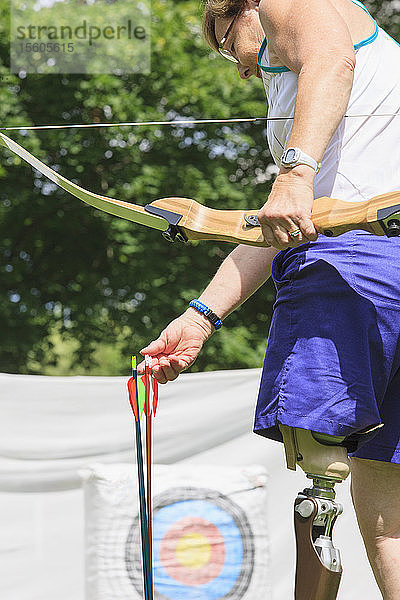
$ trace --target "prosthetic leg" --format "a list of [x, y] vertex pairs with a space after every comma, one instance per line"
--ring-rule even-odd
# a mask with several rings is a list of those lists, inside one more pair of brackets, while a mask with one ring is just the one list
[[296, 470], [297, 463], [312, 481], [312, 486], [299, 493], [294, 504], [294, 520], [297, 550], [295, 600], [336, 600], [342, 573], [342, 568], [339, 550], [333, 546], [332, 532], [336, 519], [343, 511], [342, 505], [335, 502], [334, 484], [341, 482], [349, 475], [350, 469], [346, 448], [340, 445], [346, 438], [339, 436], [331, 436], [303, 429], [279, 425], [283, 437], [287, 466], [290, 470]]

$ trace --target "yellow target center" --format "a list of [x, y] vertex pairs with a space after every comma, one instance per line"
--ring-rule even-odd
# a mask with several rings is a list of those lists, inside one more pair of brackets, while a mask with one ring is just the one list
[[209, 562], [211, 553], [211, 546], [209, 540], [204, 535], [197, 533], [190, 533], [182, 536], [179, 540], [176, 546], [176, 556], [179, 563], [186, 568], [199, 569], [205, 566]]

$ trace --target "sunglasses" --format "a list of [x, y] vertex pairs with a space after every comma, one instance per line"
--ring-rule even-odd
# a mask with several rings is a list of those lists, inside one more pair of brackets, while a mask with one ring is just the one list
[[225, 58], [230, 61], [235, 63], [239, 63], [239, 61], [233, 56], [229, 50], [222, 48], [225, 43], [228, 37], [237, 17], [238, 17], [239, 13], [237, 13], [231, 22], [223, 37], [218, 45], [218, 49], [220, 54]]

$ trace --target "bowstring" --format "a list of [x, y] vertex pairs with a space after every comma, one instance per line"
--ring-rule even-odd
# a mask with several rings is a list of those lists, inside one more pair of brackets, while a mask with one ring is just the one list
[[[237, 123], [265, 121], [280, 121], [293, 120], [295, 116], [269, 117], [263, 117], [232, 118], [224, 119], [186, 119], [165, 121], [151, 121], [111, 123], [68, 124], [56, 125], [22, 126], [0, 127], [0, 131], [17, 131], [66, 129], [102, 128], [121, 127], [152, 126], [185, 126], [199, 124], [214, 124]], [[380, 113], [352, 114], [344, 115], [344, 118], [392, 117], [400, 116], [400, 111], [395, 113]]]

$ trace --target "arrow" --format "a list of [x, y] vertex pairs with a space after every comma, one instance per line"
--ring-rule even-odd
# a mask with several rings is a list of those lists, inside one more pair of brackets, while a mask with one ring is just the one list
[[151, 567], [150, 546], [146, 500], [146, 494], [144, 480], [143, 455], [140, 420], [139, 398], [137, 380], [136, 357], [132, 357], [132, 377], [128, 382], [128, 389], [129, 401], [134, 414], [135, 420], [136, 445], [139, 493], [139, 508], [141, 535], [143, 577], [144, 583], [144, 596], [145, 600], [153, 600], [152, 579]]
[[[141, 535], [144, 594], [145, 600], [152, 600], [154, 595], [152, 548], [152, 446], [152, 418], [156, 411], [158, 400], [158, 383], [152, 375], [150, 357], [145, 355], [145, 375], [138, 380], [136, 365], [136, 358], [132, 356], [132, 376], [127, 382], [129, 400], [135, 419], [136, 445], [138, 474], [139, 500], [139, 512]], [[145, 487], [143, 453], [140, 421], [143, 412], [146, 416], [146, 456], [147, 486]], [[141, 409], [140, 387], [143, 391], [143, 411]], [[151, 400], [151, 390], [153, 395]]]
[[146, 456], [147, 478], [147, 522], [149, 542], [150, 581], [152, 593], [154, 589], [153, 574], [152, 547], [152, 464], [152, 405], [150, 401], [150, 378], [151, 360], [149, 356], [145, 354], [145, 372], [144, 376], [145, 396], [144, 410], [146, 417]]

